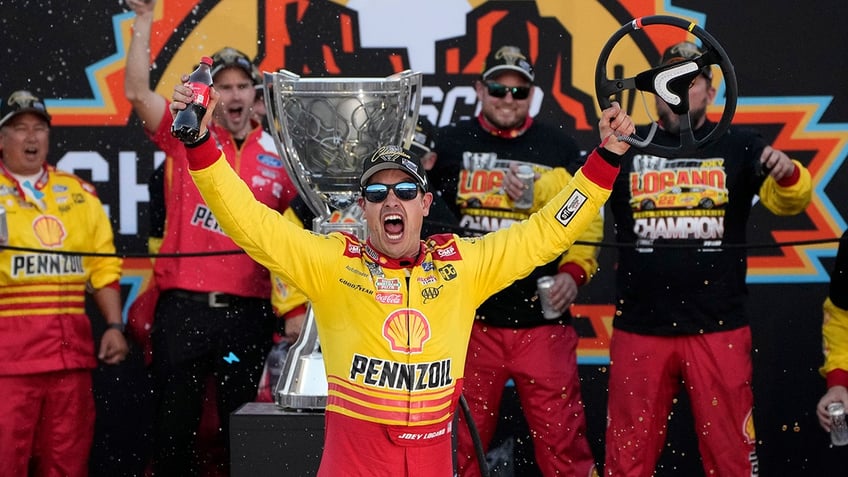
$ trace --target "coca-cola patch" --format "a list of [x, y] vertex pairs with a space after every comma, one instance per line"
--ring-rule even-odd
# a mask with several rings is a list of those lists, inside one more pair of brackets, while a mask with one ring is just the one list
[[398, 293], [385, 293], [379, 292], [375, 294], [376, 301], [383, 304], [398, 305], [402, 303], [402, 294]]

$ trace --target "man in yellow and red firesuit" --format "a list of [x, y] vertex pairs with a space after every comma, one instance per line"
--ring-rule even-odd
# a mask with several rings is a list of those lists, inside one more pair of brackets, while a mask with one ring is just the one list
[[[97, 358], [108, 364], [117, 364], [127, 356], [128, 348], [123, 332], [119, 283], [123, 262], [116, 257], [111, 224], [93, 186], [72, 174], [57, 170], [46, 163], [49, 147], [51, 118], [41, 100], [30, 92], [21, 90], [13, 93], [0, 107], [0, 213], [0, 279], [0, 466], [0, 476], [55, 475], [82, 477], [88, 476], [88, 458], [94, 435], [95, 410], [91, 370], [97, 366]], [[99, 345], [95, 349], [91, 322], [85, 311], [86, 293], [90, 293], [107, 323]], [[77, 255], [73, 253], [89, 252], [96, 255]], [[7, 250], [3, 245], [20, 248]]]
[[[343, 233], [320, 235], [304, 230], [255, 200], [246, 185], [236, 175], [203, 126], [199, 141], [187, 146], [188, 167], [201, 193], [227, 234], [249, 254], [306, 295], [314, 308], [329, 383], [324, 450], [318, 476], [452, 476], [453, 470], [451, 451], [451, 424], [462, 386], [466, 351], [476, 308], [489, 296], [561, 254], [595, 218], [605, 201], [621, 155], [630, 148], [616, 137], [633, 133], [632, 120], [615, 104], [603, 112], [599, 127], [603, 141], [565, 189], [528, 220], [476, 239], [444, 234], [421, 239], [421, 226], [433, 199], [419, 158], [397, 146], [381, 146], [363, 164], [360, 201], [368, 226], [368, 238], [364, 241]], [[171, 110], [181, 109], [193, 97], [190, 88], [177, 84]], [[219, 94], [212, 88], [213, 105]]]

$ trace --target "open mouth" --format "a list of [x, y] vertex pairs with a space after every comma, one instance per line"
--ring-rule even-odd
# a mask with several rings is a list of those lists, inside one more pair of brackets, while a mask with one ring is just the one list
[[383, 219], [384, 230], [388, 239], [391, 240], [398, 240], [403, 237], [404, 227], [403, 218], [398, 214], [387, 214]]
[[234, 107], [230, 108], [227, 108], [227, 114], [229, 118], [231, 121], [235, 121], [239, 120], [242, 116], [243, 111], [244, 107]]

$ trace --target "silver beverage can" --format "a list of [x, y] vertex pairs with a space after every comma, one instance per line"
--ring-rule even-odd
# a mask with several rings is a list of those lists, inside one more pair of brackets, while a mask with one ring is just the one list
[[4, 207], [0, 204], [0, 245], [8, 245], [9, 238], [6, 211]]
[[554, 308], [551, 302], [551, 290], [555, 281], [553, 277], [549, 276], [542, 276], [537, 281], [537, 290], [542, 313], [545, 318], [551, 320], [559, 318], [563, 313]]
[[848, 444], [848, 423], [846, 422], [845, 409], [841, 402], [835, 402], [828, 405], [827, 408], [831, 421], [831, 432], [830, 430], [831, 441], [834, 446], [843, 446]]
[[514, 208], [519, 209], [528, 209], [532, 208], [534, 199], [534, 184], [535, 174], [531, 166], [527, 165], [521, 165], [517, 168], [516, 177], [522, 181], [524, 185], [522, 195], [514, 201]]

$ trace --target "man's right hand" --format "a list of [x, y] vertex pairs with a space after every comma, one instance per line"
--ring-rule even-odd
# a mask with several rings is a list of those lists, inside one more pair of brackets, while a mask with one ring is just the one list
[[140, 15], [152, 12], [155, 8], [156, 0], [126, 0], [126, 4], [136, 15]]
[[[187, 85], [189, 77], [187, 74], [181, 77], [183, 83], [175, 86], [171, 102], [169, 106], [172, 118], [181, 110], [185, 109], [189, 103], [193, 101], [193, 92], [191, 87]], [[200, 138], [204, 137], [208, 130], [208, 124], [212, 119], [216, 105], [221, 95], [211, 86], [209, 92], [210, 99], [208, 104], [206, 113], [202, 119], [198, 137]]]

